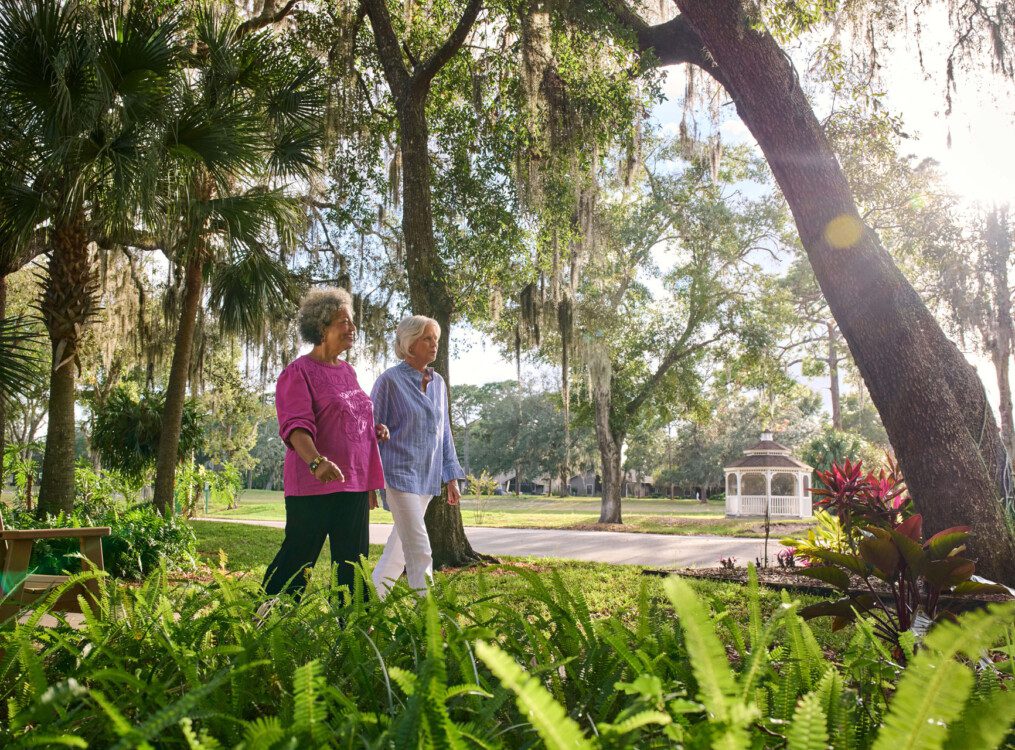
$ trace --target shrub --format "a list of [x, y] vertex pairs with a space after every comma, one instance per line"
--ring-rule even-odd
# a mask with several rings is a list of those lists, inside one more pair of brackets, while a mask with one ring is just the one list
[[[829, 583], [844, 594], [838, 601], [814, 604], [801, 610], [805, 617], [831, 616], [833, 631], [855, 620], [859, 615], [870, 614], [875, 632], [890, 644], [894, 658], [903, 660], [908, 656], [902, 638], [922, 617], [929, 623], [948, 613], [941, 606], [942, 595], [958, 596], [1005, 591], [1003, 587], [971, 581], [976, 564], [962, 555], [970, 527], [952, 527], [924, 540], [921, 515], [915, 513], [900, 470], [891, 460], [885, 470], [863, 474], [862, 465], [846, 461], [842, 467], [834, 463], [830, 470], [817, 473], [824, 487], [811, 490], [821, 500], [817, 501], [839, 518], [848, 548], [845, 552], [822, 546], [799, 546], [796, 553], [807, 557], [811, 565], [799, 573]], [[852, 579], [858, 578], [861, 583], [858, 591]]]
[[[756, 576], [752, 568], [746, 602], [751, 614], [745, 631], [722, 612], [714, 620], [686, 583], [674, 578], [665, 583], [667, 602], [650, 599], [645, 588], [632, 621], [594, 618], [580, 591], [567, 588], [558, 576], [513, 569], [527, 584], [521, 593], [497, 594], [490, 579], [480, 579], [481, 596], [466, 602], [438, 585], [422, 603], [401, 583], [385, 601], [367, 603], [361, 577], [351, 598], [328, 586], [311, 590], [301, 603], [283, 600], [258, 622], [252, 614], [260, 599], [256, 587], [219, 576], [209, 585], [171, 586], [158, 574], [134, 589], [104, 582], [98, 608], [87, 607], [81, 628], [40, 628], [8, 621], [0, 630], [0, 744], [113, 747], [413, 747], [740, 748], [999, 747], [1009, 738], [1015, 705], [1010, 699], [1011, 654], [997, 651], [998, 662], [972, 668], [985, 650], [1014, 636], [1015, 606], [999, 606], [935, 628], [902, 676], [869, 630], [859, 627], [841, 664], [828, 660], [787, 594], [768, 622], [761, 617]], [[727, 629], [732, 646], [724, 649], [716, 627]]]
[[[196, 564], [196, 539], [192, 529], [185, 521], [175, 517], [163, 518], [151, 505], [139, 505], [123, 509], [111, 508], [100, 513], [92, 514], [79, 510], [69, 516], [50, 516], [41, 520], [30, 513], [14, 509], [8, 512], [8, 525], [14, 528], [51, 528], [101, 526], [109, 526], [112, 534], [102, 540], [105, 569], [113, 577], [137, 581], [162, 567], [171, 570], [191, 570]], [[52, 539], [35, 541], [30, 565], [36, 573], [57, 574], [65, 570], [78, 570], [80, 566], [75, 556], [81, 551], [76, 539]]]
[[498, 486], [496, 480], [484, 469], [478, 477], [472, 474], [468, 475], [466, 479], [470, 493], [479, 496], [493, 496]]

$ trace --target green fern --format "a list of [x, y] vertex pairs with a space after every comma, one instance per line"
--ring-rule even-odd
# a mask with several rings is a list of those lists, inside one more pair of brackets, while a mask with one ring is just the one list
[[316, 742], [321, 742], [327, 729], [323, 725], [326, 718], [326, 712], [320, 695], [324, 684], [319, 662], [314, 660], [296, 669], [293, 680], [294, 698], [293, 730], [298, 734], [308, 736]]
[[787, 733], [788, 750], [825, 750], [828, 745], [827, 715], [822, 704], [822, 696], [816, 692], [811, 692], [801, 700], [794, 715], [792, 723]]
[[674, 576], [666, 581], [664, 587], [678, 615], [692, 669], [698, 684], [698, 697], [716, 722], [717, 737], [713, 741], [713, 747], [731, 750], [748, 747], [750, 743], [745, 726], [759, 716], [757, 708], [740, 700], [738, 687], [727, 662], [725, 652], [716, 634], [703, 605], [689, 584]]
[[978, 659], [981, 651], [993, 645], [1015, 618], [1015, 604], [1010, 603], [984, 612], [967, 613], [959, 623], [943, 622], [934, 627], [924, 641], [924, 647], [913, 659], [901, 678], [873, 750], [936, 750], [943, 747], [950, 728], [960, 717], [973, 685], [973, 675], [969, 667], [954, 660], [960, 655]]
[[533, 726], [549, 750], [578, 750], [594, 747], [583, 735], [579, 727], [564, 709], [536, 679], [525, 672], [514, 660], [495, 645], [481, 641], [476, 644], [477, 654], [498, 679], [515, 694], [518, 708]]

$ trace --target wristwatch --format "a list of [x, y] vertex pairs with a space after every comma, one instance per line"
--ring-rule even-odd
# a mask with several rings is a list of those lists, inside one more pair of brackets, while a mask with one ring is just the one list
[[322, 455], [317, 455], [309, 464], [309, 468], [312, 473], [316, 473], [316, 469], [327, 459]]

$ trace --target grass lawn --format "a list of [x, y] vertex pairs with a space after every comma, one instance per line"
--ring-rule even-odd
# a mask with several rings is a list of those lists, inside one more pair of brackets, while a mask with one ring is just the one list
[[[511, 567], [522, 567], [549, 576], [556, 571], [568, 590], [581, 592], [593, 613], [603, 617], [611, 615], [634, 619], [642, 586], [650, 598], [661, 603], [666, 602], [660, 577], [642, 574], [642, 567], [546, 558], [521, 557], [501, 557], [502, 564], [436, 573], [437, 585], [454, 586], [466, 599], [496, 594], [510, 596], [521, 591], [527, 584]], [[199, 554], [213, 566], [217, 566], [224, 552], [225, 570], [259, 583], [266, 567], [278, 549], [283, 537], [282, 529], [226, 523], [193, 522], [198, 541]], [[742, 628], [746, 628], [748, 617], [745, 585], [688, 578], [699, 593], [704, 596], [715, 614], [725, 613]], [[845, 630], [834, 634], [822, 624], [816, 624], [813, 628], [821, 646], [840, 652], [847, 644]], [[782, 603], [782, 593], [763, 587], [761, 599], [763, 613], [765, 617]], [[327, 543], [315, 571], [314, 581], [318, 585], [326, 585], [330, 559]], [[381, 545], [370, 545], [370, 561], [375, 564], [382, 550]], [[819, 601], [816, 597], [792, 595], [806, 604]]]
[[[519, 497], [511, 496], [463, 496], [462, 509], [464, 525], [509, 528], [588, 529], [596, 526], [600, 510], [600, 498], [577, 497], [569, 498], [524, 495]], [[762, 538], [764, 534], [764, 522], [758, 519], [731, 519], [725, 517], [723, 503], [717, 500], [702, 504], [694, 500], [684, 500], [626, 498], [623, 502], [624, 525], [609, 527], [614, 530], [682, 535], [718, 535]], [[284, 520], [284, 498], [280, 491], [246, 490], [239, 496], [239, 507], [228, 511], [224, 505], [210, 506], [208, 517], [268, 520]], [[773, 520], [773, 537], [809, 528], [813, 523], [796, 519]], [[371, 523], [392, 523], [391, 515], [382, 509], [371, 512]]]

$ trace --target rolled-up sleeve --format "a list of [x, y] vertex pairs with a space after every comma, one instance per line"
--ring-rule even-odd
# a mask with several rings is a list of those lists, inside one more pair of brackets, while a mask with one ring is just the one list
[[279, 436], [288, 447], [292, 448], [289, 438], [295, 429], [305, 429], [316, 442], [317, 436], [317, 429], [310, 391], [305, 376], [295, 368], [290, 367], [282, 372], [276, 386], [276, 408], [279, 425]]
[[442, 456], [443, 460], [442, 473], [442, 482], [447, 482], [453, 479], [465, 479], [465, 474], [459, 462], [453, 440], [450, 421], [450, 416], [445, 386], [445, 395], [443, 403], [444, 419], [444, 431], [442, 443]]

